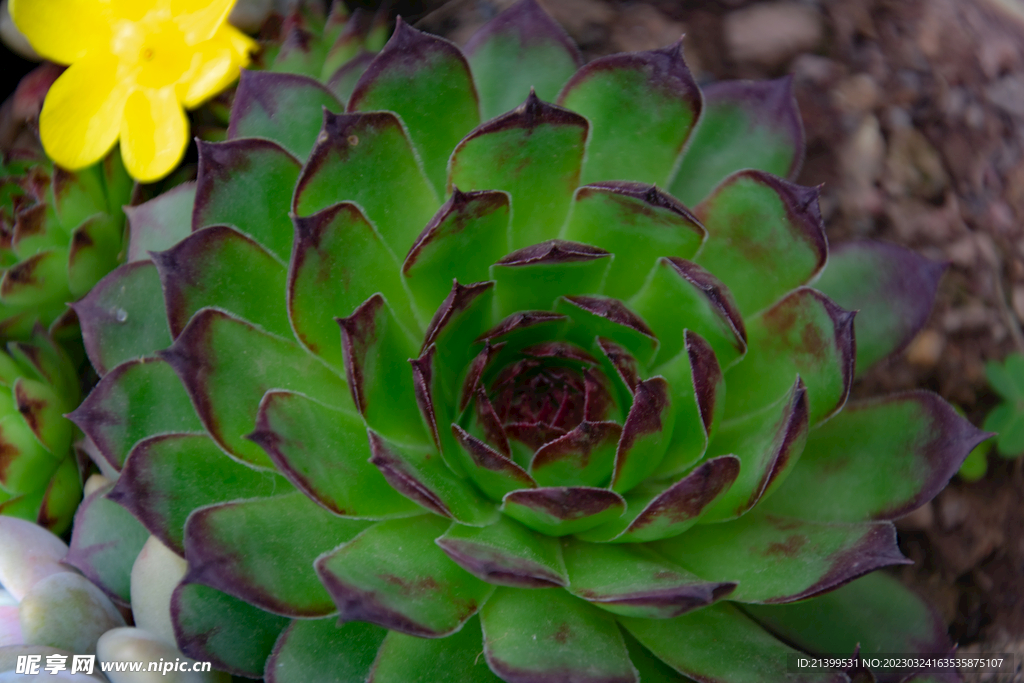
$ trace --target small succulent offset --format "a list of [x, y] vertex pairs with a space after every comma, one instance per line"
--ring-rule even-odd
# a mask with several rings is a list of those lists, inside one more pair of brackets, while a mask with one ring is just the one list
[[1012, 353], [1005, 358], [1003, 362], [991, 361], [986, 364], [985, 372], [990, 385], [1000, 397], [1005, 399], [989, 413], [984, 422], [984, 429], [1000, 433], [995, 444], [998, 452], [1002, 457], [1010, 459], [1020, 457], [1024, 452], [1024, 354]]
[[[789, 81], [722, 83], [698, 89], [678, 46], [583, 61], [563, 31], [531, 0], [523, 0], [485, 26], [464, 49], [400, 23], [343, 103], [315, 79], [244, 71], [233, 105], [227, 142], [201, 144], [198, 182], [152, 200], [131, 215], [130, 259], [75, 306], [100, 384], [72, 415], [119, 477], [108, 494], [189, 566], [170, 598], [170, 616], [180, 650], [232, 673], [274, 681], [710, 681], [848, 681], [844, 671], [788, 673], [785, 657], [796, 652], [949, 652], [944, 628], [916, 598], [887, 576], [857, 577], [902, 562], [891, 521], [933, 498], [983, 436], [935, 394], [919, 391], [846, 404], [854, 375], [905, 345], [926, 319], [942, 268], [899, 247], [865, 242], [829, 249], [817, 205], [818, 191], [788, 182], [802, 163], [803, 135]], [[84, 506], [71, 546], [117, 533], [90, 523]], [[88, 576], [101, 583], [117, 574], [99, 558]]]

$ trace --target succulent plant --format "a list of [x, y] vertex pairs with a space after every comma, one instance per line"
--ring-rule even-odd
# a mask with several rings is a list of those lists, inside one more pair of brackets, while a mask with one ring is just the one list
[[[495, 18], [462, 50], [401, 23], [344, 102], [312, 78], [261, 72], [242, 73], [226, 143], [201, 143], [198, 180], [133, 210], [129, 260], [75, 305], [89, 356], [102, 380], [72, 416], [119, 477], [108, 494], [188, 565], [167, 606], [178, 645], [185, 654], [236, 674], [274, 681], [709, 681], [847, 681], [843, 671], [786, 673], [786, 656], [798, 652], [949, 652], [944, 626], [893, 578], [864, 574], [903, 562], [891, 521], [933, 498], [983, 435], [934, 394], [918, 391], [846, 404], [855, 375], [904, 345], [924, 322], [943, 269], [904, 249], [865, 241], [829, 250], [813, 189], [791, 183], [803, 155], [803, 134], [789, 81], [720, 83], [700, 90], [684, 64], [680, 47], [604, 57], [585, 65], [564, 32], [531, 0]], [[72, 540], [90, 534], [92, 548], [135, 523], [90, 524], [83, 513]], [[112, 583], [116, 559], [93, 573]]]

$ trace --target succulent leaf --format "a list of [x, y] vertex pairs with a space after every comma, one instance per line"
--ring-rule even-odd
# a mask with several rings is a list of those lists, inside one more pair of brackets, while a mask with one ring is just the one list
[[454, 523], [436, 542], [452, 560], [468, 572], [492, 584], [524, 588], [534, 588], [556, 586], [566, 586], [569, 582], [560, 544], [557, 539], [537, 534], [507, 517], [501, 517], [493, 525], [477, 528]]
[[125, 207], [129, 228], [128, 262], [149, 259], [149, 251], [163, 251], [172, 247], [191, 232], [197, 187], [195, 183], [187, 182], [173, 188], [167, 192], [136, 206]]
[[388, 634], [378, 653], [368, 683], [431, 683], [442, 680], [459, 681], [465, 683], [497, 683], [501, 681], [479, 656], [482, 633], [478, 619], [474, 617], [456, 633], [442, 640], [418, 638], [394, 631]]
[[621, 496], [610, 490], [592, 487], [545, 487], [513, 491], [503, 498], [501, 510], [504, 514], [541, 533], [551, 536], [564, 536], [588, 530], [620, 516], [626, 508], [625, 501]]
[[347, 683], [358, 680], [365, 681], [388, 631], [382, 627], [363, 622], [349, 622], [339, 626], [334, 618], [293, 620], [280, 635], [269, 658], [263, 676], [268, 683], [304, 683], [311, 680], [317, 680], [326, 683]]
[[603, 250], [586, 245], [557, 240], [552, 240], [512, 252], [491, 266], [491, 278], [497, 283], [496, 290], [499, 315], [504, 317], [523, 310], [549, 310], [559, 295], [580, 295], [593, 292], [599, 292], [611, 262], [610, 254]]

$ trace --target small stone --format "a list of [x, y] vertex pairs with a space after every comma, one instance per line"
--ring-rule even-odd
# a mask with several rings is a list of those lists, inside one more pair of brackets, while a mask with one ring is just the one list
[[984, 91], [986, 99], [993, 104], [1011, 115], [1018, 117], [1024, 117], [1024, 75], [1009, 75], [988, 85]]
[[865, 113], [871, 110], [879, 103], [879, 89], [872, 77], [868, 74], [860, 73], [845, 79], [837, 85], [833, 92], [833, 97], [836, 105], [846, 113], [857, 114]]
[[918, 130], [909, 126], [900, 126], [893, 133], [889, 142], [888, 153], [885, 164], [885, 178], [883, 185], [888, 193], [893, 197], [910, 196], [926, 199], [934, 199], [940, 197], [950, 182], [939, 153], [925, 136]]
[[934, 510], [930, 501], [906, 515], [898, 519], [896, 523], [899, 528], [911, 531], [921, 531], [931, 528], [934, 523]]
[[974, 238], [969, 235], [961, 238], [946, 248], [946, 254], [950, 260], [956, 265], [964, 268], [968, 268], [974, 265], [978, 256], [978, 252]]
[[945, 345], [945, 339], [943, 335], [933, 329], [924, 329], [909, 344], [905, 352], [908, 363], [923, 368], [932, 368], [938, 363]]
[[136, 625], [144, 629], [157, 638], [172, 645], [176, 643], [170, 615], [170, 606], [171, 594], [187, 571], [187, 563], [167, 547], [155, 536], [150, 536], [137, 557], [131, 571], [130, 588], [131, 604]]
[[69, 572], [68, 568], [60, 564], [68, 552], [68, 546], [56, 536], [44, 528], [24, 520], [7, 516], [0, 516], [0, 583], [19, 603], [36, 583], [53, 574]]
[[946, 312], [943, 318], [943, 328], [950, 333], [966, 330], [980, 330], [990, 328], [993, 323], [993, 317], [988, 309], [978, 303], [973, 303], [962, 307], [952, 309]]
[[[196, 662], [159, 638], [141, 628], [123, 627], [111, 630], [102, 635], [97, 645], [97, 658], [102, 662], [143, 662], [143, 672], [107, 672], [111, 683], [229, 683], [232, 676], [222, 671], [194, 672], [190, 669]], [[159, 671], [146, 671], [151, 662], [167, 668], [167, 672]], [[187, 668], [189, 671], [171, 670], [171, 664], [176, 669]]]
[[773, 67], [781, 65], [799, 53], [814, 51], [823, 39], [823, 27], [821, 13], [815, 8], [801, 2], [783, 1], [762, 3], [729, 13], [725, 19], [724, 26], [725, 40], [731, 55], [737, 62], [751, 62]]
[[940, 527], [945, 531], [948, 531], [959, 526], [966, 520], [969, 513], [969, 507], [956, 491], [948, 488], [937, 500], [938, 504], [938, 519]]
[[110, 600], [97, 586], [81, 575], [66, 572], [51, 575], [35, 584], [20, 603], [20, 622], [26, 643], [60, 648], [82, 654], [92, 654], [96, 652], [96, 643], [100, 636], [110, 629], [125, 625], [124, 619]]

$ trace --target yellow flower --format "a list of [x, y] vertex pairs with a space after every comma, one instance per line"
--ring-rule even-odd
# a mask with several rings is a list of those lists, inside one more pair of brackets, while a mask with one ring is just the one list
[[53, 84], [44, 102], [40, 118], [40, 135], [47, 154], [59, 165], [72, 170], [91, 165], [103, 157], [120, 138], [122, 157], [131, 176], [146, 183], [167, 175], [181, 159], [188, 142], [188, 123], [183, 108], [193, 108], [231, 83], [248, 61], [254, 42], [225, 22], [234, 0], [10, 0], [10, 12], [16, 25], [42, 57], [70, 67]]

